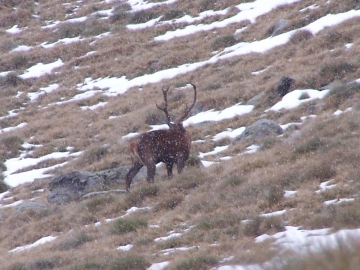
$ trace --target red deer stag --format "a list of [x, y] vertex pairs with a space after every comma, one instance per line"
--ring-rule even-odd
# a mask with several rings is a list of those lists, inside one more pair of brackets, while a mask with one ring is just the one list
[[186, 106], [183, 116], [176, 122], [173, 123], [167, 109], [167, 95], [170, 85], [166, 90], [162, 89], [165, 104], [163, 108], [159, 107], [156, 103], [157, 108], [165, 113], [169, 129], [165, 130], [156, 130], [141, 134], [140, 137], [129, 145], [129, 152], [133, 160], [133, 164], [126, 176], [126, 191], [129, 192], [132, 180], [139, 171], [144, 165], [147, 167], [147, 180], [149, 183], [153, 183], [156, 169], [156, 164], [160, 162], [165, 162], [168, 176], [171, 179], [173, 166], [176, 162], [179, 175], [185, 166], [185, 162], [189, 157], [191, 146], [191, 138], [189, 134], [185, 129], [182, 123], [194, 106], [196, 101], [196, 86], [192, 84], [194, 91], [194, 100], [190, 107]]

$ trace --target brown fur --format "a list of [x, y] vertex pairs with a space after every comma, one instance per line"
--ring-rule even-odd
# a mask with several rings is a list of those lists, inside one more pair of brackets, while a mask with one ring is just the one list
[[138, 147], [139, 139], [138, 139], [131, 141], [129, 144], [128, 150], [128, 154], [129, 154], [132, 160], [132, 164], [133, 164], [137, 161], [142, 162], [138, 154]]
[[191, 135], [184, 129], [182, 122], [194, 106], [196, 99], [196, 89], [195, 85], [192, 85], [194, 89], [194, 100], [192, 105], [188, 108], [178, 122], [172, 123], [169, 115], [167, 111], [167, 92], [169, 88], [165, 91], [163, 90], [165, 105], [164, 109], [157, 106], [160, 110], [164, 111], [167, 117], [168, 130], [156, 130], [141, 134], [138, 139], [130, 143], [129, 148], [129, 152], [133, 160], [133, 164], [126, 176], [126, 190], [129, 191], [132, 180], [141, 168], [145, 165], [147, 168], [147, 181], [150, 183], [154, 182], [154, 178], [156, 169], [156, 164], [160, 162], [165, 162], [168, 176], [171, 179], [173, 165], [177, 164], [178, 173], [181, 173], [189, 156], [191, 147]]

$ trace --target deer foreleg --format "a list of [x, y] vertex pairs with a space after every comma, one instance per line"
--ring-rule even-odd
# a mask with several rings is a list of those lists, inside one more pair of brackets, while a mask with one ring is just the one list
[[185, 166], [185, 162], [187, 158], [184, 157], [184, 155], [180, 154], [177, 157], [177, 166], [178, 174], [180, 174], [183, 170]]
[[174, 162], [173, 164], [173, 162], [168, 162], [170, 161], [166, 162], [166, 167], [169, 180], [170, 179], [171, 179], [173, 175], [172, 171]]

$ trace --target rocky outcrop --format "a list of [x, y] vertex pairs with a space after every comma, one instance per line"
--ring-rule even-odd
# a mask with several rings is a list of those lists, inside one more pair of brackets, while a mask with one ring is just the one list
[[[114, 185], [125, 185], [125, 177], [130, 167], [122, 167], [98, 172], [76, 171], [72, 172], [52, 178], [49, 187], [50, 193], [46, 196], [49, 203], [64, 203], [76, 200], [79, 200], [84, 196], [89, 193], [103, 191]], [[146, 168], [142, 168], [133, 181], [137, 182], [146, 176]]]

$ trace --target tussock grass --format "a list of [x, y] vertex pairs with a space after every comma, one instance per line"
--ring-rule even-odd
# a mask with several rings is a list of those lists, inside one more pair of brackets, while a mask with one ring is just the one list
[[158, 196], [159, 192], [159, 186], [155, 184], [151, 184], [153, 185], [147, 185], [135, 188], [136, 187], [133, 188], [131, 192], [131, 196], [126, 196], [126, 197], [124, 201], [124, 210], [128, 209], [133, 206], [137, 206], [138, 207], [142, 206], [143, 201], [148, 197], [151, 197]]
[[113, 196], [104, 197], [106, 196], [102, 197], [94, 198], [86, 202], [86, 207], [88, 208], [89, 212], [93, 213], [98, 211], [106, 207], [106, 205], [114, 203], [115, 199]]
[[211, 46], [212, 50], [217, 50], [221, 48], [229, 47], [237, 43], [237, 42], [234, 36], [230, 35], [229, 36], [225, 36], [219, 37], [217, 38], [213, 41]]
[[218, 262], [218, 258], [214, 256], [199, 253], [184, 259], [177, 262], [172, 263], [169, 267], [169, 269], [185, 270], [186, 269], [192, 270], [199, 269], [207, 269], [210, 267], [215, 266]]
[[184, 199], [184, 197], [180, 194], [174, 194], [176, 195], [169, 196], [164, 198], [164, 196], [161, 200], [156, 206], [155, 211], [159, 211], [161, 209], [170, 210], [174, 209], [180, 204], [181, 204]]
[[134, 219], [124, 218], [120, 218], [113, 222], [112, 226], [111, 224], [110, 232], [111, 234], [115, 234], [122, 235], [131, 232], [136, 231], [140, 228], [147, 227], [148, 225], [147, 221], [143, 219]]
[[129, 255], [124, 255], [111, 262], [110, 263], [110, 268], [108, 269], [125, 270], [130, 269], [139, 270], [144, 269], [150, 266], [150, 264], [143, 256], [136, 254], [127, 254]]
[[281, 217], [273, 216], [269, 217], [257, 217], [253, 220], [251, 220], [243, 224], [243, 231], [244, 235], [254, 237], [267, 233], [268, 234], [284, 231], [285, 229], [284, 222]]
[[22, 149], [23, 139], [20, 137], [15, 135], [11, 136], [5, 137], [0, 139], [1, 150], [0, 151], [0, 157], [3, 161], [5, 159], [17, 157], [19, 155], [19, 151]]
[[81, 247], [83, 245], [88, 242], [91, 242], [93, 239], [93, 237], [89, 236], [86, 232], [82, 231], [81, 231], [65, 240], [58, 244], [58, 249], [63, 251], [65, 250], [69, 250]]
[[318, 215], [314, 216], [307, 221], [306, 225], [312, 228], [322, 228], [326, 227], [341, 228], [355, 228], [359, 226], [360, 218], [360, 214], [358, 209], [356, 206], [356, 202], [352, 203], [347, 203], [337, 204], [326, 206], [324, 206], [319, 209], [320, 213]]
[[12, 264], [7, 268], [5, 269], [10, 270], [25, 270], [40, 269], [38, 270], [47, 269], [56, 269], [56, 268], [61, 266], [61, 262], [62, 258], [57, 256], [53, 256], [55, 257], [45, 258], [41, 258], [33, 259], [23, 262], [17, 262]]

